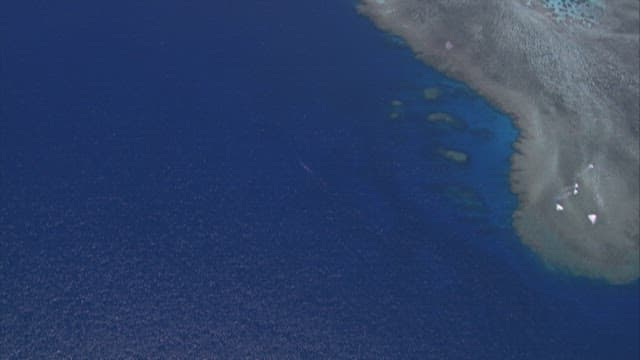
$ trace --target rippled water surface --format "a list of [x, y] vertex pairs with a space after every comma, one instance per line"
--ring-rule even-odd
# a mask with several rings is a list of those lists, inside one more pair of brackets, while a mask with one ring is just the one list
[[[508, 185], [509, 158], [517, 135], [509, 120], [464, 86], [417, 62], [401, 41], [379, 31], [348, 2], [312, 1], [284, 5], [271, 2], [148, 1], [99, 3], [22, 1], [1, 5], [0, 160], [0, 357], [187, 358], [465, 358], [570, 359], [635, 358], [638, 354], [638, 286], [614, 287], [549, 272], [517, 239], [509, 222], [517, 202]], [[424, 90], [437, 87], [437, 97], [427, 100]]]

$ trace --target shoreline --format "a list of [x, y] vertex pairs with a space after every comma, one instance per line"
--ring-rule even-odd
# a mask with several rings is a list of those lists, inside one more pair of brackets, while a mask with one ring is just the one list
[[[357, 9], [382, 30], [403, 38], [420, 60], [451, 77], [463, 82], [512, 120], [518, 132], [510, 162], [510, 186], [519, 203], [513, 217], [514, 228], [520, 239], [551, 267], [588, 277], [604, 279], [616, 284], [634, 282], [640, 275], [640, 238], [637, 221], [638, 209], [638, 167], [637, 122], [638, 106], [633, 103], [638, 94], [638, 59], [631, 55], [638, 46], [638, 30], [628, 28], [639, 23], [637, 18], [618, 20], [621, 10], [603, 19], [603, 25], [590, 28], [556, 22], [549, 16], [516, 0], [505, 2], [494, 0], [471, 5], [461, 0], [452, 3], [437, 1], [426, 4], [413, 0], [362, 0]], [[579, 193], [559, 198], [566, 186], [581, 185]], [[616, 0], [610, 6], [634, 6], [626, 0]], [[603, 41], [608, 40], [624, 47], [616, 47]], [[591, 223], [592, 215], [597, 215], [597, 223]]]

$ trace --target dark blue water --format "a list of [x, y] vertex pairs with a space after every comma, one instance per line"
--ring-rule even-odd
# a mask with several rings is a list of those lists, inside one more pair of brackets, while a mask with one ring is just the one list
[[[508, 186], [509, 155], [517, 133], [506, 118], [465, 87], [415, 61], [410, 51], [357, 14], [349, 1], [248, 2], [167, 1], [63, 2], [22, 1], [0, 4], [0, 358], [242, 358], [627, 359], [638, 358], [638, 284], [616, 287], [550, 272], [515, 237], [509, 219], [517, 203]], [[455, 128], [426, 121], [429, 112], [448, 112], [465, 123]], [[470, 154], [467, 164], [456, 164], [437, 155], [440, 148], [456, 149]], [[444, 94], [434, 103], [422, 99], [423, 88], [437, 85]], [[403, 106], [394, 110], [391, 100], [402, 100]]]

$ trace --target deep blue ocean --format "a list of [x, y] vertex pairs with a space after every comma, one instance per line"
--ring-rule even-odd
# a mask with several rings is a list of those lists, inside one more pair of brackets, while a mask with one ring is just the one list
[[[509, 160], [517, 133], [508, 119], [468, 88], [419, 62], [401, 40], [382, 32], [356, 11], [353, 1], [44, 1], [27, 0], [0, 2], [0, 359], [58, 358], [127, 359], [159, 358], [382, 359], [635, 359], [639, 357], [639, 285], [612, 286], [551, 271], [516, 237], [510, 223], [517, 199], [508, 189]], [[470, 155], [463, 165], [443, 158], [438, 149], [454, 149]], [[459, 120], [455, 125], [427, 121], [427, 114], [444, 111]], [[425, 101], [422, 89], [438, 86], [442, 94], [436, 101]]]

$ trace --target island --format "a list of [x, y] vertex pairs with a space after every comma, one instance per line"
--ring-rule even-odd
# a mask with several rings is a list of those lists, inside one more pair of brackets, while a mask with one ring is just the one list
[[[640, 1], [636, 0], [428, 0], [361, 0], [357, 8], [381, 29], [404, 39], [419, 59], [469, 86], [513, 119], [519, 133], [511, 161], [511, 186], [518, 199], [518, 208], [513, 216], [513, 224], [520, 238], [550, 267], [578, 275], [620, 284], [636, 281], [640, 275], [639, 187], [640, 155], [640, 91], [639, 28]], [[425, 95], [428, 99], [437, 97], [434, 92]]]

